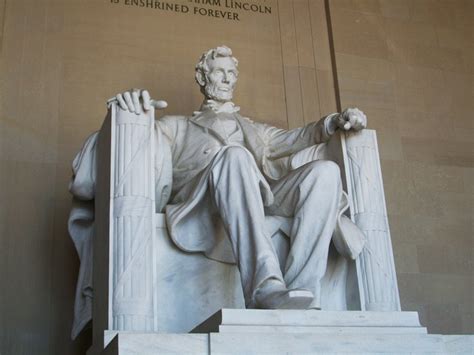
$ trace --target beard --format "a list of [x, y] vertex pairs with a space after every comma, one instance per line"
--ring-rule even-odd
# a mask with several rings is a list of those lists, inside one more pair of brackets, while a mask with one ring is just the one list
[[221, 102], [224, 102], [231, 101], [233, 97], [233, 89], [232, 87], [228, 87], [228, 91], [225, 91], [219, 90], [219, 86], [215, 84], [211, 83], [207, 83], [204, 89], [205, 93], [205, 96], [209, 99]]

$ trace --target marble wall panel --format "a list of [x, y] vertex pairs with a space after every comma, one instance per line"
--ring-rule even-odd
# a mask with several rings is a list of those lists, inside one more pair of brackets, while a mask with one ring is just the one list
[[[436, 334], [459, 333], [463, 332], [463, 322], [462, 315], [457, 304], [431, 304], [426, 307], [424, 312], [424, 316], [427, 322], [432, 323], [431, 332]], [[443, 319], [443, 322], [437, 322], [438, 319]]]
[[309, 2], [309, 9], [311, 29], [311, 33], [313, 44], [315, 67], [320, 70], [330, 71], [334, 70], [330, 54], [330, 38], [328, 35], [328, 17], [326, 11], [326, 5], [324, 0], [313, 0]]
[[353, 10], [349, 10], [339, 7], [339, 1], [331, 2], [331, 11], [332, 29], [334, 33], [334, 42], [338, 52], [368, 57], [385, 59], [389, 57], [389, 48], [386, 39], [385, 30], [383, 26], [384, 20], [376, 14]]
[[[473, 266], [473, 259], [472, 250], [468, 249], [459, 250], [458, 246], [444, 245], [429, 245], [425, 246], [418, 246], [416, 251], [420, 273], [441, 273], [463, 275], [469, 276]], [[433, 260], [437, 260], [437, 262], [433, 264]]]
[[337, 111], [338, 100], [336, 99], [335, 90], [336, 92], [334, 77], [332, 70], [316, 70], [317, 81], [318, 87], [319, 103], [320, 107], [319, 116], [323, 116], [329, 112]]
[[314, 68], [315, 63], [314, 54], [312, 33], [311, 16], [309, 4], [309, 1], [305, 0], [295, 0], [293, 4], [293, 9], [295, 21], [296, 37], [298, 60], [298, 65], [307, 68]]
[[386, 18], [401, 20], [405, 20], [406, 21], [410, 19], [413, 5], [411, 0], [400, 0], [396, 1], [388, 0], [379, 0], [380, 8], [381, 15]]
[[[373, 124], [378, 131], [385, 190], [403, 309], [419, 311], [423, 322], [431, 332], [452, 333], [471, 333], [473, 327], [467, 323], [472, 320], [473, 236], [472, 224], [473, 118], [472, 33], [474, 21], [474, 2], [461, 0], [380, 0], [376, 2], [335, 0], [330, 2], [334, 36], [336, 63], [342, 106], [357, 105], [369, 115], [369, 126]], [[392, 125], [388, 125], [385, 117], [389, 117]]]
[[284, 69], [285, 86], [286, 100], [286, 105], [288, 117], [292, 117], [288, 124], [289, 128], [293, 128], [298, 127], [304, 124], [304, 119], [303, 104], [302, 99], [300, 71], [297, 66], [285, 66]]
[[351, 10], [363, 13], [374, 14], [379, 14], [381, 10], [380, 8], [380, 4], [378, 0], [337, 0], [336, 4], [337, 8]]
[[301, 86], [301, 96], [303, 111], [304, 123], [306, 124], [319, 119], [320, 108], [318, 87], [316, 71], [314, 68], [300, 67], [299, 71]]
[[393, 244], [395, 264], [397, 267], [397, 273], [419, 273], [418, 256], [416, 248], [410, 243], [404, 243], [397, 240]]
[[474, 332], [474, 309], [472, 305], [472, 302], [469, 303], [461, 304], [459, 306], [462, 322], [462, 328], [466, 333], [473, 334]]
[[428, 46], [436, 46], [438, 42], [437, 34], [434, 25], [430, 24], [411, 23], [403, 20], [384, 19], [385, 32], [388, 40], [403, 43], [407, 43], [420, 44]]

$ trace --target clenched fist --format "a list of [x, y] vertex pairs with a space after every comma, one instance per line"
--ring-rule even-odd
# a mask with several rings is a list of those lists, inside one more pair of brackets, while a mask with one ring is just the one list
[[333, 115], [329, 123], [329, 131], [333, 133], [336, 129], [340, 129], [346, 131], [352, 130], [355, 131], [359, 131], [367, 127], [367, 118], [365, 114], [360, 110], [356, 108], [349, 108], [339, 114]]

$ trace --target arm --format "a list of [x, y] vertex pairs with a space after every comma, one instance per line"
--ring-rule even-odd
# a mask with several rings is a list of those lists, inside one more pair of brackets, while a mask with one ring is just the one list
[[308, 147], [318, 144], [328, 142], [331, 137], [338, 129], [359, 131], [367, 126], [367, 119], [364, 113], [357, 109], [350, 108], [341, 113], [334, 113], [322, 118], [318, 122], [313, 122], [303, 127], [296, 128], [289, 131], [266, 125], [263, 125], [263, 135], [269, 148], [267, 157], [271, 159], [277, 159], [281, 157], [290, 155]]
[[267, 125], [263, 125], [263, 135], [265, 138], [265, 142], [268, 147], [267, 158], [272, 159], [276, 159], [287, 156], [313, 145], [328, 141], [331, 136], [334, 132], [329, 131], [331, 127], [330, 124], [333, 116], [339, 114], [332, 114], [325, 117], [316, 122], [313, 122], [305, 126], [292, 129], [293, 130], [286, 130]]

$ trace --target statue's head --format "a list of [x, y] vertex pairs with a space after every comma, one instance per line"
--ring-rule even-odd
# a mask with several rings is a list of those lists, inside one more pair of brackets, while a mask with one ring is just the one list
[[225, 46], [219, 46], [219, 47], [211, 49], [202, 55], [200, 60], [196, 66], [195, 78], [201, 89], [201, 91], [207, 99], [223, 102], [231, 101], [233, 97], [233, 93], [238, 77], [238, 62], [236, 58], [232, 56], [232, 50]]

